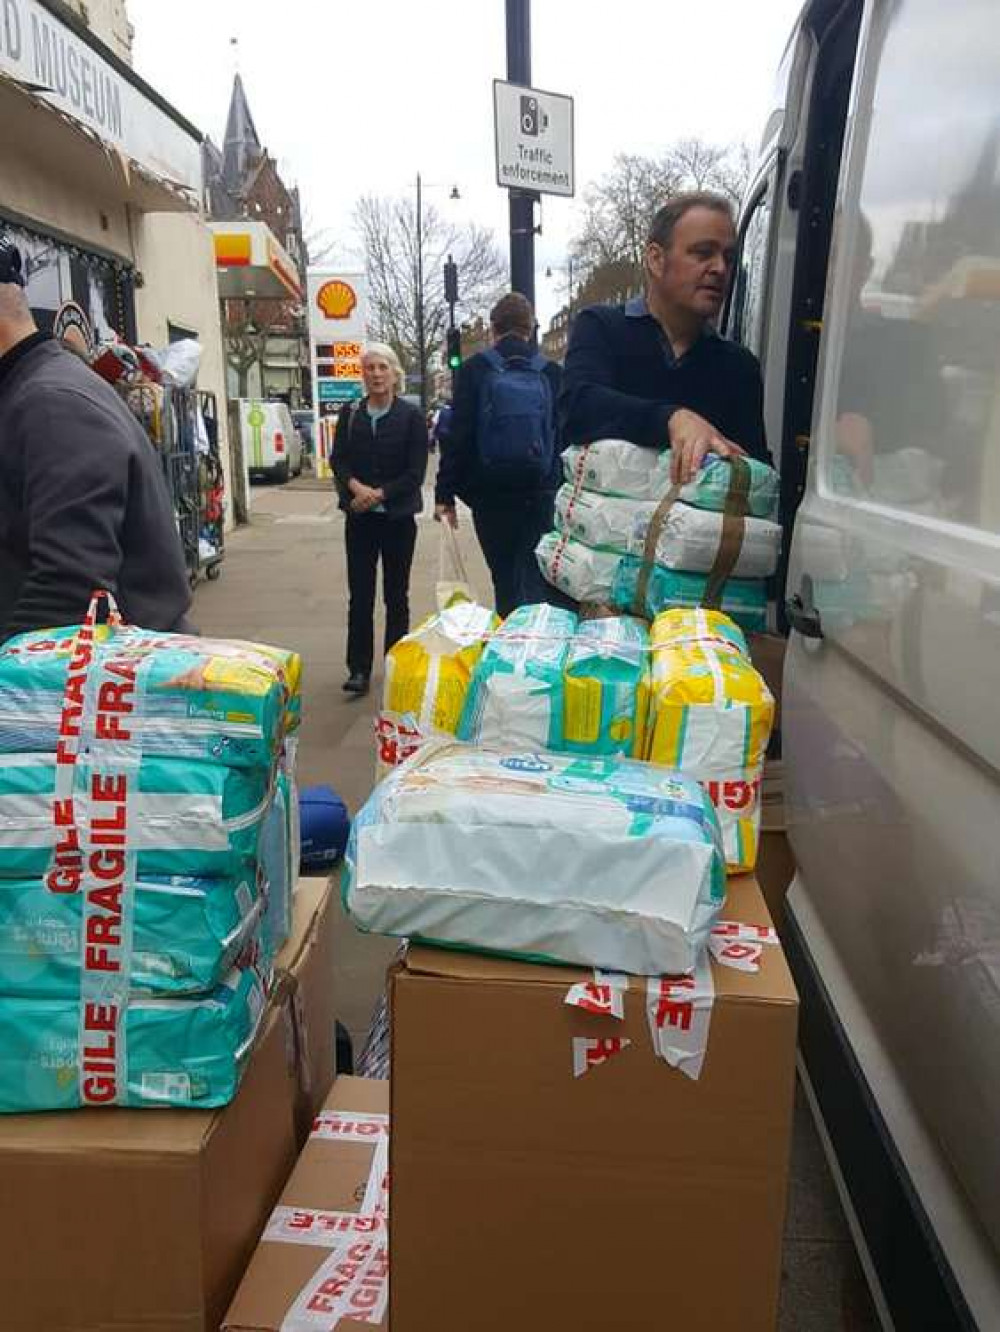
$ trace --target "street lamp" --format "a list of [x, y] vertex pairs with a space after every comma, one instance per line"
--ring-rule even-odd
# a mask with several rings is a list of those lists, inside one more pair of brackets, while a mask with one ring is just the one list
[[[444, 183], [423, 184], [421, 173], [417, 171], [416, 178], [416, 326], [418, 346], [418, 367], [420, 379], [420, 398], [422, 410], [426, 413], [427, 403], [426, 388], [427, 362], [425, 342], [424, 289], [423, 254], [422, 250], [423, 234], [423, 188], [448, 188]], [[451, 185], [449, 199], [456, 201], [462, 199], [457, 185]]]

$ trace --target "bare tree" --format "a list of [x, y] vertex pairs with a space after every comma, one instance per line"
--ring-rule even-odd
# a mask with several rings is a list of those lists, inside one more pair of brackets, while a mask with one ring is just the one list
[[582, 277], [581, 290], [637, 290], [642, 280], [643, 255], [649, 227], [655, 212], [674, 195], [685, 190], [712, 190], [725, 194], [738, 207], [750, 178], [751, 154], [747, 145], [717, 146], [694, 137], [677, 141], [655, 157], [619, 153], [608, 172], [585, 190], [582, 224], [573, 244], [574, 261], [579, 264]]
[[[366, 196], [356, 205], [354, 219], [366, 265], [374, 330], [379, 338], [393, 346], [407, 369], [413, 372], [420, 364], [417, 325], [418, 284], [416, 207], [413, 199]], [[506, 264], [491, 230], [472, 224], [457, 226], [448, 224], [433, 206], [424, 206], [422, 221], [423, 295], [425, 364], [429, 362], [444, 340], [449, 317], [443, 282], [443, 266], [450, 253], [458, 266], [460, 300], [455, 314], [458, 322], [483, 315], [502, 292], [506, 279]]]
[[250, 372], [255, 365], [262, 365], [268, 336], [268, 328], [259, 326], [254, 319], [254, 308], [250, 300], [232, 299], [224, 302], [225, 317], [224, 336], [227, 361], [236, 374], [238, 383], [237, 397], [242, 399], [250, 396], [249, 385]]

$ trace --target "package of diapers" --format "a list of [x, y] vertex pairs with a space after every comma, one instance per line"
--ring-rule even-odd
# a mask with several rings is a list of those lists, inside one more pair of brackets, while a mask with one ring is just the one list
[[[133, 886], [129, 983], [134, 990], [160, 995], [184, 995], [212, 990], [225, 978], [256, 932], [263, 912], [264, 896], [256, 874], [252, 871], [234, 880], [180, 877], [138, 880]], [[55, 893], [40, 879], [0, 879], [0, 995], [39, 997], [79, 997], [82, 949], [83, 892]]]
[[543, 535], [536, 549], [536, 561], [545, 580], [578, 602], [610, 603], [616, 575], [623, 556], [616, 551], [591, 547], [558, 532]]
[[265, 998], [260, 976], [252, 969], [233, 970], [223, 983], [205, 996], [167, 999], [133, 995], [124, 1000], [119, 1023], [113, 1022], [113, 1003], [103, 996], [87, 1002], [80, 998], [0, 997], [0, 1113], [70, 1110], [81, 1106], [168, 1106], [203, 1109], [222, 1107], [234, 1096], [262, 1014]]
[[476, 664], [457, 732], [459, 739], [475, 744], [514, 748], [533, 747], [560, 749], [563, 741], [563, 679], [567, 658], [578, 623], [574, 613], [542, 603], [517, 608], [490, 640]]
[[623, 759], [477, 749], [434, 741], [378, 787], [352, 827], [344, 891], [346, 909], [362, 929], [537, 960], [577, 964], [641, 974], [686, 973], [693, 970], [724, 900], [725, 870], [718, 821], [708, 798], [696, 782], [652, 765]]
[[751, 665], [740, 630], [722, 614], [711, 611], [672, 610], [659, 615], [653, 625], [648, 760], [700, 780], [715, 804], [724, 838], [727, 866], [732, 871], [750, 870], [755, 866], [760, 820], [760, 779], [774, 718], [775, 702], [762, 676]]
[[570, 753], [641, 757], [645, 756], [650, 642], [645, 622], [629, 617], [610, 617], [581, 622], [571, 645], [564, 672], [564, 704], [563, 749]]
[[[668, 569], [658, 564], [652, 566], [646, 579], [645, 594], [638, 608], [643, 560], [637, 556], [623, 556], [619, 562], [612, 588], [611, 603], [620, 610], [643, 614], [651, 620], [662, 611], [675, 608], [694, 609], [703, 606], [708, 586], [708, 575]], [[766, 584], [763, 580], [730, 578], [725, 583], [722, 591], [720, 609], [748, 632], [764, 632], [767, 626], [767, 597]]]
[[[145, 754], [216, 762], [230, 766], [268, 765], [273, 761], [282, 736], [299, 724], [301, 661], [296, 653], [261, 645], [150, 632], [130, 627], [101, 625], [93, 628], [95, 652], [136, 664], [146, 661], [135, 700], [132, 728]], [[26, 634], [11, 640], [0, 650], [0, 753], [53, 752], [67, 725], [74, 726], [83, 712], [82, 690], [87, 668], [72, 670], [79, 629], [71, 627]]]
[[406, 760], [430, 736], [454, 736], [461, 718], [472, 675], [488, 637], [501, 623], [493, 611], [469, 601], [458, 601], [428, 618], [413, 632], [397, 642], [386, 657], [382, 707], [377, 720], [378, 772], [381, 776]]
[[298, 805], [288, 774], [281, 772], [277, 777], [272, 797], [262, 822], [259, 841], [259, 864], [266, 906], [261, 931], [261, 942], [265, 959], [271, 964], [291, 933], [294, 890], [298, 875], [298, 860], [295, 854], [293, 824]]
[[[657, 502], [613, 497], [563, 486], [556, 496], [556, 519], [558, 530], [590, 546], [638, 555], [644, 554], [649, 525], [659, 507]], [[708, 573], [713, 568], [723, 536], [723, 514], [676, 502], [666, 513], [656, 548], [656, 562], [671, 569]], [[764, 579], [775, 572], [780, 552], [781, 526], [763, 519], [747, 518], [743, 522], [743, 539], [731, 576]]]
[[106, 758], [82, 753], [73, 764], [60, 763], [55, 754], [11, 754], [0, 760], [0, 878], [46, 878], [54, 892], [76, 892], [81, 875], [80, 825], [93, 820], [101, 849], [120, 851], [127, 845], [135, 854], [135, 873], [140, 877], [174, 876], [240, 877], [257, 858], [258, 836], [270, 795], [270, 773], [264, 768], [233, 768], [211, 763], [143, 756], [129, 772], [129, 796], [123, 801], [122, 777], [108, 769]]
[[[570, 447], [563, 454], [564, 478], [571, 487], [637, 500], [660, 501], [671, 489], [669, 449], [659, 450], [635, 445], [625, 440], [603, 439], [587, 445]], [[681, 488], [679, 497], [683, 502], [702, 508], [722, 512], [730, 487], [730, 467], [726, 460], [710, 454], [706, 458], [695, 480]], [[746, 458], [751, 473], [747, 507], [750, 516], [773, 520], [778, 510], [779, 478], [774, 469], [762, 462]]]

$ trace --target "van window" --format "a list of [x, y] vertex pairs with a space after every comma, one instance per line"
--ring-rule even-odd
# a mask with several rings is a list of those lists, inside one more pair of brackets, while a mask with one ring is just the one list
[[[872, 32], [878, 69], [857, 204], [836, 278], [847, 287], [841, 367], [833, 420], [825, 422], [822, 476], [831, 491], [992, 532], [1000, 531], [1000, 122], [997, 115], [996, 46], [999, 33], [995, 0], [963, 4], [960, 19], [939, 0], [902, 0]], [[934, 97], [920, 97], [919, 89], [934, 89]]]
[[733, 312], [729, 324], [730, 337], [751, 350], [763, 361], [764, 296], [767, 277], [767, 249], [771, 212], [768, 190], [766, 186], [757, 197], [746, 216], [737, 264], [733, 297]]

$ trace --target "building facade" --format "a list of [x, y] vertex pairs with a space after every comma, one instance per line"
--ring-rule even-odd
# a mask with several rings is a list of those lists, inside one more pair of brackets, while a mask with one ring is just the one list
[[58, 328], [67, 311], [83, 322], [95, 344], [116, 338], [161, 347], [180, 334], [196, 336], [204, 348], [198, 386], [216, 395], [222, 427], [220, 446], [230, 495], [228, 436], [225, 430], [225, 375], [214, 270], [214, 241], [202, 214], [201, 132], [136, 75], [130, 66], [131, 32], [123, 3], [70, 5], [59, 0], [4, 0], [0, 40], [0, 228], [12, 235], [26, 256], [28, 300], [42, 329]]

